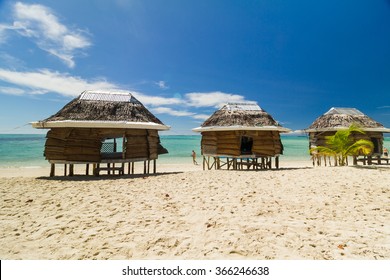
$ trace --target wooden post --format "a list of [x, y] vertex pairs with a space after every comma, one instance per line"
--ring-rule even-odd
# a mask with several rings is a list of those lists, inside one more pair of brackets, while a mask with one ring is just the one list
[[147, 163], [147, 174], [151, 173], [150, 172], [150, 160], [148, 160]]
[[67, 164], [64, 164], [64, 176], [68, 175], [67, 174]]
[[205, 156], [203, 156], [203, 170], [205, 170]]
[[74, 174], [74, 164], [70, 164], [69, 167], [69, 176], [73, 176]]
[[132, 174], [134, 174], [134, 170], [135, 162], [132, 162], [132, 166], [131, 170]]
[[276, 169], [279, 169], [279, 156], [276, 156], [275, 159], [275, 165]]
[[153, 173], [156, 174], [156, 159], [154, 159], [153, 162]]
[[89, 164], [86, 164], [86, 175], [89, 175]]
[[50, 173], [50, 177], [54, 177], [55, 175], [55, 165], [53, 162], [51, 165]]
[[146, 174], [146, 161], [144, 161], [144, 174]]

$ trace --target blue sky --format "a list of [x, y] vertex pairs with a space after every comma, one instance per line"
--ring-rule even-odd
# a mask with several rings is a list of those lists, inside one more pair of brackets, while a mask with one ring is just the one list
[[390, 0], [376, 0], [315, 1], [307, 0], [288, 1], [278, 0], [95, 0], [59, 0], [16, 1], [0, 0], [0, 133], [37, 133], [26, 123], [46, 118], [55, 113], [85, 89], [117, 89], [133, 91], [140, 101], [166, 124], [172, 127], [170, 134], [188, 134], [225, 102], [255, 101], [283, 125], [294, 130], [306, 128], [312, 121], [331, 107], [355, 107], [390, 128]]

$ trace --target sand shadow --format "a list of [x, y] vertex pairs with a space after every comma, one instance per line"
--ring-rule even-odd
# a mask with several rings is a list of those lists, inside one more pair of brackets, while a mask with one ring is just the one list
[[180, 171], [177, 171], [179, 172], [160, 172], [153, 174], [136, 174], [114, 175], [108, 175], [106, 174], [97, 176], [91, 175], [80, 175], [76, 174], [72, 176], [56, 176], [52, 177], [48, 176], [42, 176], [35, 178], [39, 180], [56, 181], [96, 181], [113, 180], [134, 179], [141, 178], [145, 179], [150, 177], [167, 176], [165, 175], [180, 174], [184, 172]]

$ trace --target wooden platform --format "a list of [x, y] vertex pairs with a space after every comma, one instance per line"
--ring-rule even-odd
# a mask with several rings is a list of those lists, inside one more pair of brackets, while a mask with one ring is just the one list
[[[203, 170], [219, 169], [236, 170], [257, 170], [272, 169], [272, 156], [265, 157], [253, 155], [243, 155], [239, 156], [221, 155], [203, 155]], [[279, 156], [275, 156], [275, 168], [278, 169], [279, 167]]]
[[[99, 162], [90, 162], [68, 161], [54, 161], [56, 160], [49, 161], [51, 164], [50, 178], [51, 177], [55, 176], [55, 164], [64, 164], [64, 176], [74, 176], [74, 165], [86, 165], [85, 175], [89, 175], [90, 166], [92, 166], [92, 175], [97, 176], [101, 175], [101, 172], [107, 172], [106, 175], [124, 175], [126, 170], [128, 174], [134, 174], [134, 166], [136, 162], [144, 162], [144, 174], [150, 174], [151, 170], [151, 161], [153, 164], [153, 169], [152, 171], [155, 175], [156, 171], [156, 159], [152, 160], [145, 158], [139, 158], [135, 159], [103, 159]], [[125, 168], [127, 164], [127, 169]]]

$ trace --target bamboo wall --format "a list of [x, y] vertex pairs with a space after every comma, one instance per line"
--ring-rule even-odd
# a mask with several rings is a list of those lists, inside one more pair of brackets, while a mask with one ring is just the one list
[[47, 134], [45, 148], [45, 156], [47, 160], [60, 161], [95, 162], [101, 162], [101, 150], [102, 142], [107, 138], [116, 138], [125, 137], [124, 152], [122, 158], [127, 159], [143, 158], [144, 159], [157, 159], [158, 155], [158, 146], [160, 142], [159, 136], [157, 130], [147, 130], [135, 129], [131, 130], [119, 129], [104, 129], [82, 128], [53, 128]]
[[[315, 132], [309, 133], [309, 148], [311, 148], [319, 146], [326, 146], [326, 138], [327, 136], [331, 136], [335, 134], [335, 131], [329, 131], [325, 132]], [[365, 134], [359, 133], [353, 133], [352, 136], [353, 140], [356, 141], [362, 139], [369, 140], [373, 140], [370, 138], [374, 138], [377, 139], [378, 147], [378, 152], [382, 153], [381, 152], [383, 148], [383, 133], [379, 132], [365, 132]]]
[[252, 153], [258, 156], [274, 156], [283, 153], [283, 147], [280, 138], [279, 132], [275, 131], [217, 131], [213, 132], [202, 132], [201, 146], [203, 155], [222, 155], [241, 156], [241, 140], [242, 136], [251, 137], [253, 140]]

